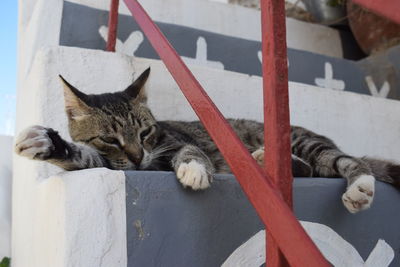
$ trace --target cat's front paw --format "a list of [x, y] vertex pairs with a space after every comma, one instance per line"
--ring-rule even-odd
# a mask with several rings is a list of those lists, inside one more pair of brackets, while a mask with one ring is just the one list
[[255, 151], [251, 154], [252, 156], [260, 166], [264, 167], [264, 152], [265, 152], [263, 147]]
[[46, 160], [51, 154], [54, 149], [54, 145], [53, 145], [52, 141], [48, 135], [48, 129], [41, 126], [31, 126], [23, 131], [19, 134], [16, 140], [15, 148], [15, 152], [19, 155], [32, 159], [42, 160]]
[[342, 199], [344, 205], [351, 213], [355, 213], [369, 208], [372, 204], [374, 195], [375, 187], [375, 178], [370, 175], [363, 175], [347, 188], [346, 192], [343, 194]]
[[208, 174], [204, 165], [194, 160], [193, 160], [188, 163], [181, 163], [178, 168], [176, 174], [178, 179], [184, 187], [189, 187], [194, 190], [205, 189], [209, 187], [212, 180], [212, 176]]

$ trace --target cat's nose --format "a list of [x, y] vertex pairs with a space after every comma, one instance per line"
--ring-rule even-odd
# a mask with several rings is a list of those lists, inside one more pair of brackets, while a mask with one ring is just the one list
[[143, 152], [141, 150], [140, 152], [132, 153], [127, 152], [126, 154], [127, 154], [128, 159], [132, 162], [137, 166], [139, 166], [142, 160], [143, 156]]

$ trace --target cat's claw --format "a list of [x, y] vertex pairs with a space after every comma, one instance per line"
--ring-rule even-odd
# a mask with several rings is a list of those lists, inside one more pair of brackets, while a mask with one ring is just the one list
[[32, 159], [44, 160], [48, 158], [51, 154], [54, 149], [54, 146], [52, 142], [47, 133], [48, 129], [41, 126], [31, 126], [20, 133], [16, 139], [15, 151], [18, 155], [26, 157]]
[[210, 183], [211, 179], [209, 174], [208, 174], [204, 165], [194, 160], [193, 160], [188, 163], [182, 163], [180, 164], [176, 173], [178, 179], [184, 187], [189, 187], [194, 190], [205, 189], [210, 187]]
[[348, 210], [349, 212], [354, 213], [367, 209], [371, 206], [373, 200], [375, 188], [375, 178], [370, 175], [364, 175], [357, 179], [354, 183], [349, 186], [344, 194], [343, 193], [342, 200], [344, 205]]

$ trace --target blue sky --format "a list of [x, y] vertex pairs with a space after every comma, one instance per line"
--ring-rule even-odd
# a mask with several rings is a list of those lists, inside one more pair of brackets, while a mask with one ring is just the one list
[[16, 77], [16, 58], [17, 22], [17, 0], [2, 0], [2, 8], [0, 8], [0, 59], [1, 57], [0, 64], [0, 134], [7, 134], [12, 135], [14, 130], [15, 112]]

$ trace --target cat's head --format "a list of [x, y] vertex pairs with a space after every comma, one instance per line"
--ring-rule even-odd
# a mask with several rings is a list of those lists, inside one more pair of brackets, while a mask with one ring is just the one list
[[124, 90], [119, 92], [94, 95], [88, 95], [80, 91], [69, 83], [60, 75], [64, 88], [65, 108], [69, 123], [69, 131], [71, 136], [74, 141], [84, 143], [96, 149], [101, 154], [110, 161], [113, 168], [118, 169], [136, 169], [143, 165], [147, 155], [151, 152], [157, 140], [159, 134], [159, 130], [156, 121], [146, 103], [146, 97], [144, 86], [150, 72], [150, 68], [148, 68], [129, 86]]

